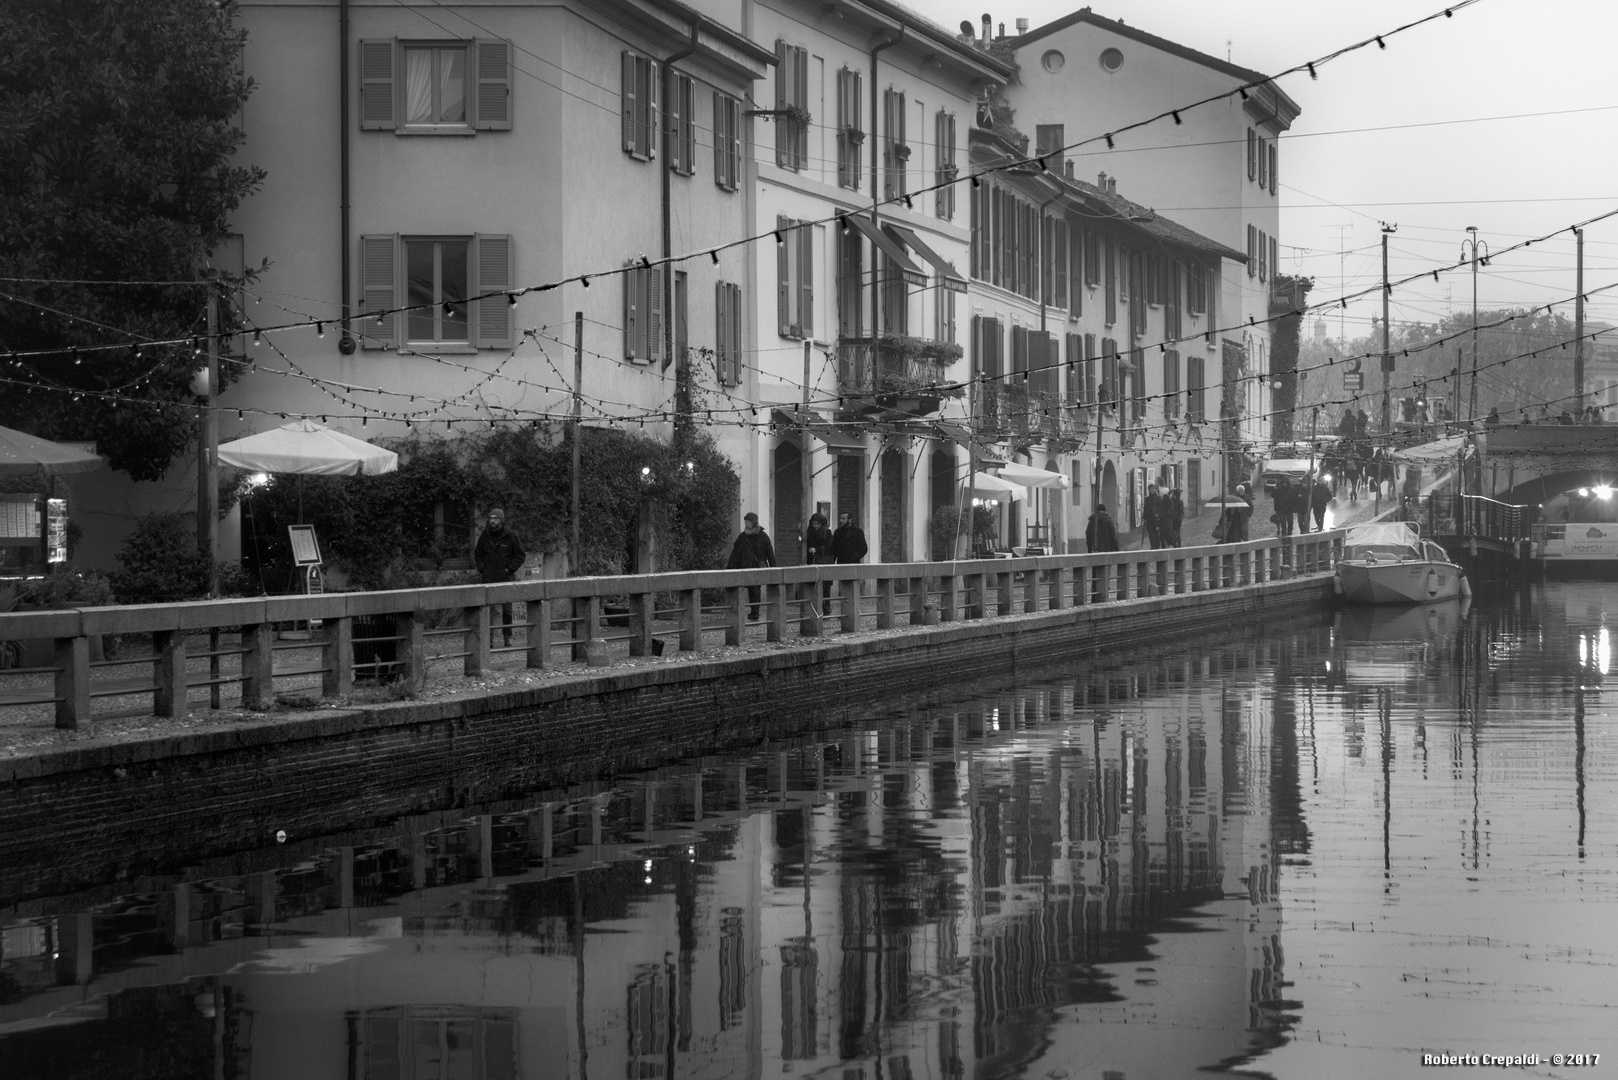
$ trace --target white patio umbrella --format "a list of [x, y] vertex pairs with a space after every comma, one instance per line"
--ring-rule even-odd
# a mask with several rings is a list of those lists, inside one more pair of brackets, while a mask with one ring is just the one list
[[219, 463], [250, 471], [310, 475], [377, 475], [394, 471], [398, 468], [398, 454], [306, 419], [291, 422], [274, 429], [227, 442], [218, 447]]
[[1030, 488], [1068, 489], [1071, 485], [1071, 479], [1062, 473], [1036, 468], [1016, 462], [1009, 462], [997, 469], [998, 476], [1003, 480]]
[[107, 463], [101, 456], [72, 446], [55, 442], [0, 426], [0, 475], [62, 475], [92, 471], [103, 467]]
[[1008, 481], [989, 473], [977, 472], [972, 477], [972, 493], [979, 496], [1000, 497], [1008, 497], [1015, 500], [1022, 500], [1027, 498], [1027, 490], [1024, 486]]

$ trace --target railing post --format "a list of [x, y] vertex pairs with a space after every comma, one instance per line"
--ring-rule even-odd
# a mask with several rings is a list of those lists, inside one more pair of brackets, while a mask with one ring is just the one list
[[1014, 588], [1014, 575], [1012, 571], [997, 571], [994, 575], [996, 582], [996, 595], [997, 617], [1003, 617], [1015, 613]]
[[959, 615], [960, 593], [960, 577], [953, 573], [946, 573], [939, 578], [940, 591], [940, 622], [956, 622]]
[[628, 618], [630, 633], [628, 644], [629, 655], [636, 657], [651, 655], [653, 651], [652, 642], [652, 628], [654, 620], [655, 593], [640, 592], [629, 595], [629, 614]]
[[891, 629], [894, 625], [896, 591], [894, 578], [886, 575], [877, 580], [877, 611], [876, 624], [878, 629]]
[[424, 612], [413, 610], [399, 614], [398, 621], [400, 641], [398, 650], [403, 654], [405, 667], [404, 680], [406, 688], [419, 691], [425, 685], [427, 678], [427, 662], [425, 638], [426, 620]]
[[1072, 585], [1072, 569], [1066, 566], [1059, 566], [1054, 570], [1051, 585], [1051, 592], [1050, 607], [1054, 610], [1062, 610], [1070, 606]]
[[548, 666], [552, 632], [552, 600], [546, 597], [529, 600], [526, 605], [527, 631], [526, 639], [528, 644], [526, 655], [526, 667], [538, 669]]
[[[765, 586], [765, 599], [768, 605], [769, 620], [766, 629], [767, 641], [778, 642], [785, 639], [788, 617], [787, 613], [789, 589], [784, 582], [776, 581]], [[818, 588], [818, 583], [811, 583], [813, 587]]]
[[[274, 626], [271, 622], [242, 626], [241, 635], [243, 649], [242, 662], [242, 700], [245, 708], [256, 711], [270, 710], [274, 702], [273, 675], [273, 652]], [[349, 619], [329, 620], [334, 629], [337, 622], [349, 623]], [[345, 668], [349, 672], [351, 688], [352, 666]]]
[[909, 596], [908, 612], [910, 625], [926, 625], [925, 609], [929, 600], [928, 579], [924, 577], [911, 577], [908, 582]]
[[730, 586], [725, 588], [724, 620], [725, 642], [726, 646], [736, 646], [741, 644], [747, 616], [747, 590], [745, 586]]
[[[55, 710], [55, 727], [61, 729], [76, 729], [83, 723], [89, 723], [91, 715], [89, 653], [89, 638], [83, 634], [69, 638], [55, 639], [54, 655], [56, 670], [54, 682], [57, 700]], [[184, 656], [182, 647], [180, 662], [180, 702], [184, 705]]]
[[463, 608], [463, 615], [466, 626], [465, 635], [466, 656], [464, 657], [463, 674], [469, 676], [478, 676], [488, 667], [490, 656], [489, 636], [491, 627], [490, 609], [487, 604]]
[[600, 596], [593, 595], [573, 597], [571, 606], [573, 620], [571, 624], [572, 631], [569, 635], [573, 642], [571, 649], [571, 656], [574, 661], [588, 661], [589, 646], [598, 629], [600, 609]]
[[856, 578], [843, 580], [840, 584], [842, 593], [841, 626], [844, 633], [858, 632], [861, 613], [862, 582]]
[[701, 589], [681, 589], [678, 594], [681, 608], [681, 626], [679, 642], [680, 651], [700, 652], [702, 646], [702, 628]]
[[[322, 647], [322, 694], [327, 697], [348, 697], [353, 691], [352, 617], [346, 615], [325, 619]], [[273, 701], [270, 673], [271, 654], [268, 645], [268, 636], [260, 633], [253, 636], [263, 639], [263, 663], [265, 667], [263, 681], [264, 705], [247, 707], [267, 709]], [[249, 662], [254, 656], [250, 653], [243, 656], [243, 697], [245, 703], [249, 695], [249, 686], [246, 680]], [[248, 629], [262, 631], [262, 626], [243, 629], [244, 646], [249, 642]]]
[[[187, 715], [186, 648], [184, 630], [156, 631], [153, 636], [155, 671], [154, 713], [161, 718], [181, 719]], [[63, 640], [59, 640], [57, 647], [58, 683], [58, 696], [66, 697], [61, 688], [65, 671], [75, 659], [70, 652], [66, 657], [70, 664], [64, 664]], [[58, 702], [58, 715], [57, 726], [64, 726], [61, 719], [65, 702]], [[64, 639], [68, 641], [85, 639]]]
[[985, 575], [980, 572], [965, 575], [965, 619], [983, 619], [985, 611]]
[[1043, 571], [1037, 567], [1026, 572], [1024, 580], [1024, 610], [1029, 613], [1040, 611], [1040, 588], [1043, 576]]

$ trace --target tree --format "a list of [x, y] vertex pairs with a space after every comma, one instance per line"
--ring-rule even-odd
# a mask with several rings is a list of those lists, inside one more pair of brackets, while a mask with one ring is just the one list
[[[50, 438], [94, 440], [115, 466], [138, 479], [159, 478], [195, 437], [190, 380], [197, 362], [192, 344], [135, 349], [138, 342], [193, 338], [205, 332], [205, 290], [196, 285], [204, 259], [227, 237], [229, 214], [263, 181], [264, 170], [232, 161], [243, 136], [236, 119], [253, 86], [237, 68], [246, 33], [235, 26], [235, 4], [194, 0], [9, 0], [0, 28], [0, 351], [35, 354], [1, 360], [0, 422]], [[236, 326], [225, 303], [221, 332]], [[222, 364], [221, 383], [229, 385], [234, 364]]]

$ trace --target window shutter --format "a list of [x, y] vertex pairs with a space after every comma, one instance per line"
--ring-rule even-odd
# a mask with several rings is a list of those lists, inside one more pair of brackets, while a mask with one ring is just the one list
[[476, 276], [471, 284], [472, 294], [477, 297], [487, 293], [500, 293], [473, 302], [470, 316], [473, 333], [473, 344], [480, 348], [513, 348], [512, 305], [504, 294], [512, 285], [512, 244], [510, 235], [479, 234], [474, 237], [472, 265]]
[[369, 39], [360, 41], [360, 126], [362, 130], [391, 130], [396, 128], [396, 103], [394, 83], [394, 70], [396, 58], [396, 43], [394, 39]]
[[695, 129], [695, 99], [694, 80], [688, 76], [682, 76], [681, 84], [684, 120], [681, 130], [682, 134], [682, 159], [685, 175], [694, 175], [696, 166], [695, 161], [696, 152]]
[[795, 81], [790, 67], [795, 59], [795, 52], [781, 39], [777, 39], [776, 46], [775, 108], [778, 114], [774, 117], [775, 128], [776, 165], [787, 166], [789, 159], [786, 134], [786, 122], [780, 114], [789, 104], [789, 87]]
[[715, 283], [715, 341], [714, 354], [716, 379], [722, 384], [730, 384], [729, 363], [729, 351], [727, 345], [728, 312], [726, 283], [719, 281]]
[[652, 161], [657, 158], [656, 135], [660, 129], [661, 115], [660, 65], [654, 60], [644, 60], [645, 80], [645, 99], [647, 103], [643, 131], [645, 156]]
[[778, 214], [775, 231], [782, 241], [776, 245], [777, 260], [778, 334], [784, 337], [791, 337], [792, 319], [792, 247], [795, 237], [792, 220]]
[[477, 39], [474, 49], [476, 80], [474, 128], [480, 130], [510, 130], [512, 126], [511, 91], [511, 44], [505, 41], [496, 39]]
[[1278, 273], [1278, 238], [1271, 236], [1269, 239], [1269, 267], [1272, 277]]
[[[397, 348], [399, 315], [390, 312], [398, 306], [396, 295], [397, 265], [397, 237], [393, 235], [369, 235], [361, 237], [361, 288], [360, 319], [356, 334], [365, 349]], [[378, 323], [376, 312], [387, 312]]]
[[[809, 67], [807, 49], [799, 47], [794, 50], [796, 55], [795, 88], [795, 105], [807, 109], [809, 99], [808, 82]], [[797, 122], [794, 126], [794, 167], [799, 169], [806, 168], [808, 161], [808, 136], [809, 124]]]
[[798, 284], [801, 298], [799, 303], [798, 320], [802, 335], [805, 340], [814, 339], [814, 293], [814, 263], [813, 256], [814, 225], [806, 222], [798, 226]]
[[630, 360], [644, 359], [642, 352], [637, 349], [639, 339], [638, 335], [641, 310], [641, 292], [644, 287], [642, 268], [632, 268], [623, 274], [624, 288], [624, 313], [625, 357]]
[[726, 129], [727, 113], [725, 107], [725, 96], [716, 90], [712, 95], [713, 117], [714, 169], [715, 183], [722, 187], [728, 187], [726, 180], [726, 153], [728, 145], [728, 135]]
[[684, 152], [683, 124], [686, 118], [685, 101], [682, 91], [683, 77], [675, 74], [672, 78], [671, 95], [667, 110], [668, 132], [668, 168], [677, 173], [684, 173], [686, 169], [686, 160]]
[[632, 154], [637, 151], [636, 130], [637, 98], [636, 94], [637, 58], [627, 50], [622, 52], [622, 96], [623, 118], [622, 127], [623, 149]]
[[1249, 181], [1256, 179], [1256, 133], [1250, 126], [1247, 130], [1247, 172]]
[[661, 265], [648, 268], [644, 271], [647, 284], [646, 355], [650, 361], [663, 360], [665, 353], [665, 299], [664, 292], [665, 268]]
[[1247, 274], [1250, 278], [1257, 274], [1256, 258], [1256, 225], [1249, 224], [1246, 228], [1247, 250]]
[[1277, 143], [1272, 142], [1268, 149], [1269, 160], [1270, 188], [1272, 195], [1278, 194], [1277, 151]]

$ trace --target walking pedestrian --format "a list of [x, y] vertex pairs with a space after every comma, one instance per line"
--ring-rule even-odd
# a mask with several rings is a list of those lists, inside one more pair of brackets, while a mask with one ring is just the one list
[[1118, 536], [1115, 523], [1104, 504], [1100, 504], [1088, 519], [1085, 534], [1087, 550], [1091, 553], [1119, 551]]
[[1170, 491], [1167, 503], [1167, 541], [1169, 546], [1177, 548], [1182, 545], [1182, 527], [1185, 511], [1185, 507], [1181, 489], [1175, 488]]
[[1147, 535], [1148, 547], [1155, 549], [1165, 547], [1164, 523], [1165, 513], [1165, 497], [1158, 482], [1154, 481], [1149, 485], [1143, 508], [1143, 521]]
[[1306, 473], [1294, 487], [1292, 494], [1292, 507], [1297, 523], [1296, 531], [1301, 535], [1310, 532], [1310, 507], [1315, 473]]
[[852, 514], [846, 511], [839, 514], [839, 525], [832, 537], [831, 545], [832, 561], [837, 564], [856, 564], [862, 562], [868, 552], [868, 545], [863, 530], [854, 523]]
[[1253, 508], [1251, 488], [1244, 482], [1238, 484], [1235, 490], [1236, 497], [1241, 501], [1239, 505], [1226, 507], [1222, 512], [1222, 520], [1224, 538], [1223, 542], [1230, 543], [1246, 542], [1249, 538], [1249, 521]]
[[[833, 534], [824, 515], [818, 512], [811, 515], [805, 535], [805, 565], [830, 564], [833, 560], [832, 552]], [[822, 593], [823, 599], [830, 596], [831, 583], [829, 579], [822, 582]]]
[[[777, 563], [769, 535], [760, 527], [757, 513], [750, 511], [744, 515], [744, 527], [734, 542], [727, 566], [731, 569], [749, 569], [771, 567]], [[750, 584], [747, 588], [750, 608], [749, 621], [758, 620], [761, 600], [761, 586]]]
[[1330, 484], [1324, 476], [1317, 478], [1309, 502], [1313, 511], [1316, 531], [1323, 531], [1326, 511], [1333, 498], [1333, 493]]
[[[485, 528], [480, 535], [474, 549], [474, 562], [481, 581], [486, 584], [512, 581], [525, 560], [526, 554], [520, 539], [514, 531], [506, 527], [504, 509], [494, 507], [487, 515]], [[512, 641], [512, 627], [513, 605], [508, 601], [499, 605], [499, 614], [504, 646], [509, 647]], [[494, 643], [494, 628], [491, 626], [491, 648]]]
[[1277, 479], [1272, 490], [1273, 511], [1270, 519], [1277, 527], [1277, 536], [1282, 538], [1291, 537], [1293, 530], [1293, 515], [1294, 496], [1290, 478], [1283, 476]]

